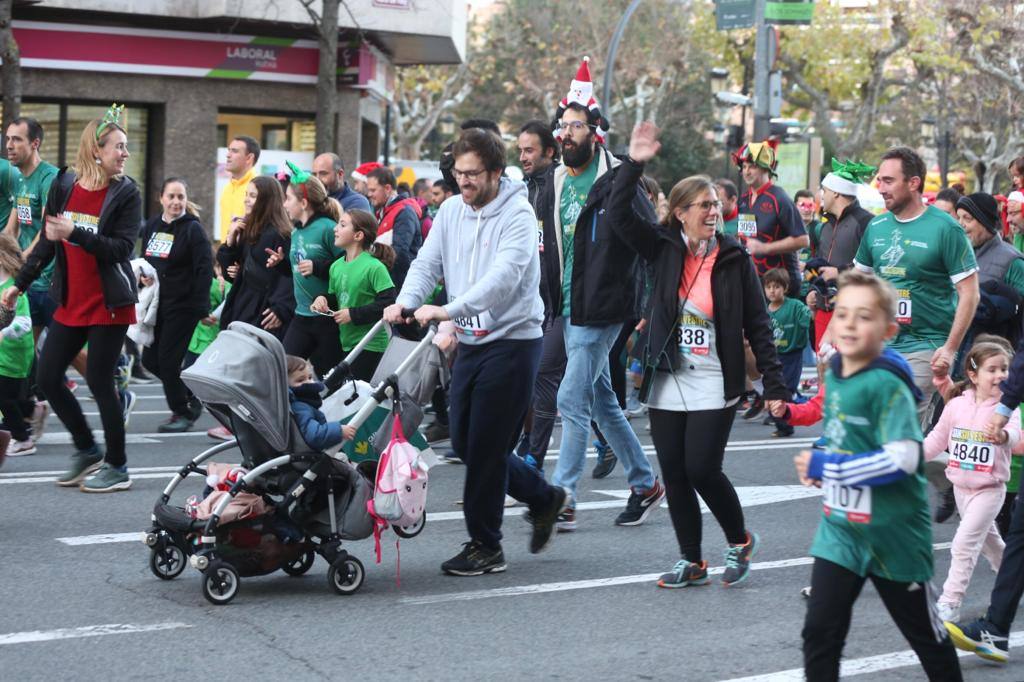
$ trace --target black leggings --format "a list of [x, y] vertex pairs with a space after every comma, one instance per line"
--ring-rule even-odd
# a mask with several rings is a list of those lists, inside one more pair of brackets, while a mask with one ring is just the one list
[[283, 343], [286, 353], [310, 360], [317, 375], [322, 378], [344, 358], [341, 346], [338, 326], [331, 317], [318, 315], [314, 317], [299, 315], [295, 315], [292, 320], [284, 337]]
[[106, 462], [112, 466], [120, 467], [126, 464], [124, 419], [121, 404], [115, 385], [115, 369], [127, 331], [127, 325], [99, 325], [84, 327], [70, 327], [53, 320], [39, 358], [37, 377], [38, 383], [56, 414], [70, 433], [78, 450], [90, 449], [96, 443], [79, 403], [64, 383], [64, 373], [80, 350], [88, 343], [88, 353], [85, 379], [100, 412], [106, 443]]
[[668, 499], [670, 514], [682, 556], [689, 562], [701, 563], [702, 516], [697, 493], [704, 500], [722, 528], [729, 543], [740, 544], [747, 542], [743, 511], [734, 488], [722, 470], [724, 453], [736, 410], [736, 405], [717, 410], [683, 412], [649, 409], [651, 433]]
[[364, 349], [352, 363], [350, 369], [352, 374], [355, 378], [366, 382], [370, 382], [383, 356], [383, 353]]
[[184, 357], [196, 326], [202, 317], [193, 313], [173, 313], [166, 315], [159, 313], [154, 331], [154, 341], [144, 348], [141, 359], [144, 367], [161, 380], [168, 406], [172, 413], [179, 416], [190, 416], [189, 402], [192, 395], [180, 377]]
[[24, 378], [17, 378], [0, 376], [0, 412], [3, 416], [4, 423], [15, 441], [25, 441], [32, 435], [22, 407], [28, 386], [28, 380]]
[[[816, 558], [813, 565], [811, 591], [802, 637], [806, 680], [810, 682], [829, 682], [839, 680], [840, 659], [852, 616], [852, 609], [867, 579], [829, 561]], [[955, 649], [935, 611], [935, 596], [930, 583], [915, 584], [891, 581], [871, 574], [870, 578], [890, 615], [917, 655], [929, 680], [958, 681], [963, 680]]]

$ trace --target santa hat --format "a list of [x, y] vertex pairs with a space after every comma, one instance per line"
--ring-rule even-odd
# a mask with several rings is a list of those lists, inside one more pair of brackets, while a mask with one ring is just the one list
[[842, 195], [856, 197], [858, 193], [858, 186], [866, 183], [875, 175], [876, 168], [859, 162], [849, 161], [842, 163], [832, 157], [832, 171], [822, 181], [821, 186]]
[[745, 144], [731, 156], [736, 166], [742, 168], [744, 161], [750, 161], [759, 167], [769, 171], [771, 175], [776, 175], [778, 140], [771, 138], [762, 142]]
[[1019, 191], [1011, 191], [1007, 198], [1007, 202], [1015, 202], [1019, 203], [1024, 204], [1024, 192]]
[[382, 167], [382, 164], [378, 162], [367, 162], [357, 166], [357, 168], [352, 171], [351, 176], [355, 181], [365, 182], [369, 174], [376, 169]]
[[584, 55], [575, 77], [571, 82], [569, 90], [559, 103], [556, 113], [554, 127], [556, 139], [561, 141], [562, 137], [560, 124], [563, 115], [572, 103], [586, 108], [588, 116], [588, 124], [594, 126], [596, 139], [599, 143], [603, 143], [610, 127], [609, 122], [601, 114], [597, 100], [593, 97], [593, 84], [589, 67], [590, 58]]

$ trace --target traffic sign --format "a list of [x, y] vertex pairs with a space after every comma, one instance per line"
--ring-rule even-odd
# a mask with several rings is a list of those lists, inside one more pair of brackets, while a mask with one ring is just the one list
[[814, 6], [813, 0], [767, 0], [765, 7], [765, 23], [775, 25], [810, 25], [812, 21]]
[[755, 17], [756, 0], [715, 0], [716, 20], [716, 26], [718, 30], [740, 29], [754, 27]]

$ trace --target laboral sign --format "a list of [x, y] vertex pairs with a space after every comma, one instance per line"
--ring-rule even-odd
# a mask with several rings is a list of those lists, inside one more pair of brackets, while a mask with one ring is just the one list
[[[299, 83], [316, 83], [318, 68], [318, 46], [316, 41], [231, 34], [155, 30], [130, 27], [97, 26], [26, 21], [14, 21], [12, 27], [20, 49], [22, 67], [211, 78], [241, 79]], [[380, 64], [387, 59], [368, 45], [339, 45], [338, 79], [357, 87], [379, 88]]]

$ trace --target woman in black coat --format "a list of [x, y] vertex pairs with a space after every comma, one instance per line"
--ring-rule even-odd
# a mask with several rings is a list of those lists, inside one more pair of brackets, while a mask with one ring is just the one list
[[669, 198], [669, 214], [662, 225], [649, 223], [630, 206], [645, 162], [653, 158], [660, 147], [653, 124], [639, 124], [631, 137], [629, 157], [615, 177], [610, 204], [610, 222], [645, 259], [652, 263], [655, 279], [647, 316], [648, 332], [641, 399], [648, 404], [652, 438], [656, 449], [682, 559], [657, 582], [661, 587], [684, 587], [708, 582], [707, 564], [701, 554], [702, 522], [698, 492], [719, 522], [729, 543], [722, 582], [728, 585], [746, 580], [758, 537], [746, 529], [738, 496], [721, 466], [737, 405], [745, 386], [744, 336], [749, 342], [764, 380], [765, 396], [771, 400], [787, 400], [762, 287], [746, 250], [732, 238], [720, 233], [721, 208], [712, 179], [702, 175], [687, 178], [674, 185]]
[[[167, 402], [172, 414], [168, 421], [158, 426], [158, 432], [186, 432], [201, 415], [202, 406], [191, 394], [180, 377], [183, 360], [196, 325], [209, 314], [209, 292], [213, 276], [212, 254], [209, 239], [199, 219], [198, 208], [188, 200], [188, 186], [182, 178], [168, 178], [162, 185], [160, 196], [162, 211], [146, 224], [141, 240], [142, 256], [156, 270], [160, 287], [154, 339], [142, 352], [143, 366], [161, 380]], [[143, 276], [143, 285], [152, 284]]]
[[[217, 253], [217, 260], [225, 274], [225, 278], [234, 284], [226, 299], [220, 322], [222, 330], [234, 321], [242, 321], [264, 329], [282, 339], [295, 310], [291, 267], [288, 256], [292, 226], [283, 205], [283, 193], [277, 180], [266, 176], [257, 176], [249, 183], [247, 202], [253, 206], [244, 219], [235, 221]], [[275, 254], [282, 257], [273, 265], [268, 264], [269, 257]]]

